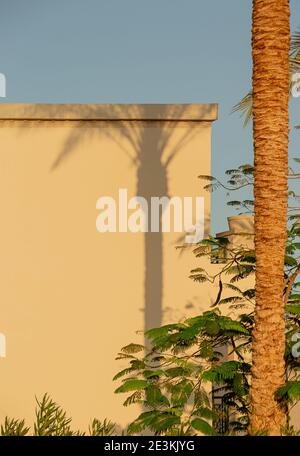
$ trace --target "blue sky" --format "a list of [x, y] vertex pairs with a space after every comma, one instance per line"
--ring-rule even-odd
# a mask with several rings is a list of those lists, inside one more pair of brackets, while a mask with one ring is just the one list
[[[7, 77], [7, 97], [0, 102], [89, 103], [219, 103], [220, 115], [213, 128], [212, 167], [214, 176], [221, 177], [226, 169], [252, 161], [252, 149], [251, 128], [244, 129], [238, 115], [230, 115], [231, 107], [249, 90], [251, 78], [251, 0], [39, 0], [0, 0], [0, 71]], [[232, 209], [226, 206], [226, 195], [218, 191], [213, 197], [212, 230], [219, 231], [226, 229], [226, 216], [232, 214]], [[291, 26], [293, 31], [300, 26], [300, 1], [291, 0]], [[299, 155], [300, 131], [291, 131], [290, 156]], [[291, 124], [300, 123], [300, 97], [291, 102]], [[200, 169], [195, 171], [195, 177], [201, 173]]]

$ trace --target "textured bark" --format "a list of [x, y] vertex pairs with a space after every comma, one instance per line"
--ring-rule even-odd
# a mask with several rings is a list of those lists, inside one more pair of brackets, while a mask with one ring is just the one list
[[274, 396], [278, 387], [284, 383], [284, 361], [285, 339], [284, 333], [283, 282], [284, 259], [286, 236], [288, 153], [288, 108], [289, 86], [289, 68], [288, 57], [290, 37], [289, 20], [289, 0], [253, 0], [252, 50], [253, 64], [253, 120], [255, 179], [254, 189], [255, 205], [256, 290], [255, 330], [253, 337], [253, 355], [250, 433], [266, 432], [270, 435], [279, 435], [281, 427], [285, 425], [285, 415], [283, 410], [279, 408]]

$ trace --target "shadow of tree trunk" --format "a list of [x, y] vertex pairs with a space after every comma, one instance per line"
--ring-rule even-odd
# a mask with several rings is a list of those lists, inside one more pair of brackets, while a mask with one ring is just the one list
[[[161, 213], [160, 216], [160, 227], [159, 232], [151, 232], [150, 230], [144, 234], [144, 254], [145, 258], [144, 281], [144, 329], [147, 330], [161, 325], [162, 317], [163, 277], [163, 241], [161, 229]], [[137, 194], [144, 197], [148, 201], [149, 209], [152, 196], [160, 197], [168, 195], [168, 186], [166, 169], [163, 165], [162, 160], [163, 147], [164, 143], [161, 130], [157, 128], [150, 128], [143, 129], [140, 146], [139, 161], [139, 165], [137, 171]], [[148, 226], [151, 227], [151, 216], [149, 211], [149, 217]]]

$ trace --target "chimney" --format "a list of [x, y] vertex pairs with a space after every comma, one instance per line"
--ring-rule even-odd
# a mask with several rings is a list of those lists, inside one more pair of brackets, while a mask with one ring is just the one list
[[229, 227], [228, 231], [221, 232], [216, 234], [216, 238], [224, 237], [228, 238], [231, 245], [231, 247], [239, 247], [239, 246], [251, 249], [255, 248], [254, 247], [254, 217], [251, 215], [246, 215], [242, 214], [244, 215], [231, 216], [227, 218]]

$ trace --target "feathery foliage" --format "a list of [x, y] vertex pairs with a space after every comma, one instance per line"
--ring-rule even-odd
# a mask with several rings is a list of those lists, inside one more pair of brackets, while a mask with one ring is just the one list
[[[158, 435], [205, 435], [246, 433], [249, 421], [249, 391], [251, 368], [251, 351], [255, 294], [254, 280], [242, 281], [255, 276], [255, 250], [246, 246], [254, 243], [244, 242], [240, 245], [232, 244], [229, 238], [210, 237], [198, 243], [194, 250], [196, 258], [207, 258], [218, 266], [213, 273], [201, 267], [191, 270], [190, 278], [199, 284], [206, 283], [217, 285], [214, 302], [201, 303], [211, 309], [192, 318], [148, 330], [146, 335], [150, 343], [150, 348], [129, 344], [122, 350], [117, 359], [127, 360], [130, 365], [115, 376], [114, 380], [121, 381], [121, 385], [115, 390], [117, 394], [128, 394], [123, 405], [140, 404], [145, 410], [129, 425], [128, 434], [137, 434], [149, 430]], [[286, 308], [286, 384], [279, 389], [276, 397], [286, 411], [287, 427], [281, 431], [285, 435], [294, 435], [298, 432], [289, 424], [290, 410], [300, 398], [300, 340], [300, 284], [296, 279], [300, 271], [300, 214], [289, 217], [289, 225], [285, 261], [285, 282], [283, 288], [283, 298]], [[254, 167], [248, 164], [226, 171], [226, 184], [210, 176], [199, 176], [208, 183], [205, 187], [209, 191], [219, 188], [232, 191], [247, 187], [252, 191]], [[253, 199], [229, 201], [229, 205], [244, 213], [253, 214]], [[238, 233], [239, 237], [248, 241], [253, 239], [253, 233]], [[298, 197], [291, 191], [290, 196], [290, 210]]]
[[[45, 394], [41, 400], [36, 399], [35, 421], [33, 425], [33, 430], [28, 426], [26, 426], [24, 418], [22, 420], [6, 417], [4, 422], [0, 428], [0, 436], [24, 436], [28, 435], [41, 436], [76, 436], [85, 435], [85, 433], [77, 430], [75, 432], [71, 427], [72, 419], [68, 417], [65, 411], [58, 404], [54, 402], [48, 394]], [[94, 418], [89, 427], [89, 435], [94, 436], [108, 436], [115, 435], [116, 431], [116, 425], [110, 421], [105, 419], [103, 422], [95, 418]]]

